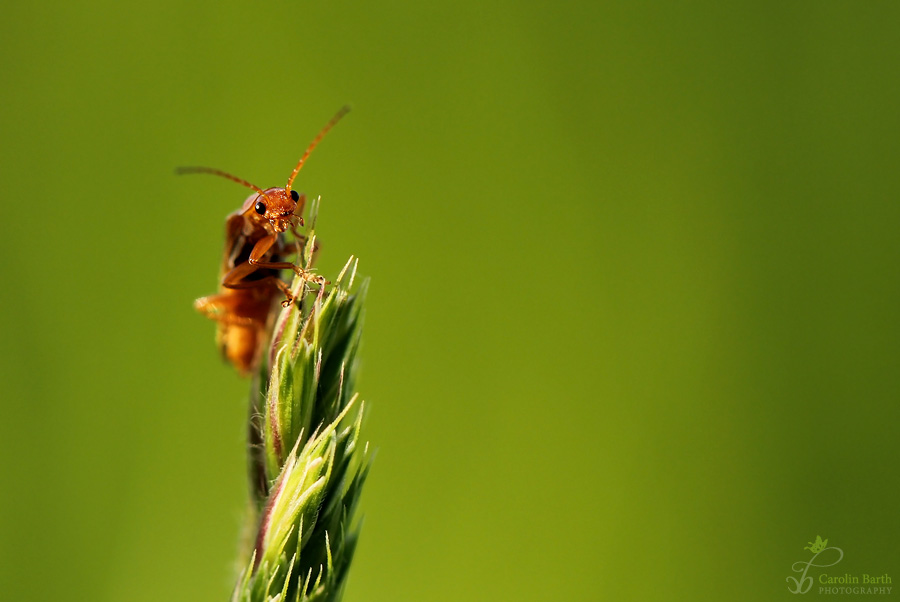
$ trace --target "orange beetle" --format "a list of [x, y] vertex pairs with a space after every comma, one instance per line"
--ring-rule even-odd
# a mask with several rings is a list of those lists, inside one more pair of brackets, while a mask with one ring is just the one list
[[[217, 294], [197, 299], [194, 304], [196, 309], [218, 323], [217, 343], [226, 359], [243, 375], [249, 375], [257, 365], [266, 336], [267, 325], [273, 303], [279, 291], [284, 294], [283, 307], [289, 306], [295, 301], [289, 285], [280, 278], [280, 271], [290, 269], [299, 275], [322, 286], [326, 283], [322, 277], [310, 274], [285, 258], [301, 250], [307, 239], [297, 232], [297, 225], [303, 225], [302, 214], [306, 197], [291, 189], [293, 181], [312, 151], [327, 133], [348, 111], [350, 107], [343, 107], [320, 132], [306, 150], [291, 174], [284, 188], [273, 187], [265, 190], [223, 171], [204, 167], [186, 167], [177, 169], [177, 173], [208, 173], [226, 178], [255, 191], [245, 201], [239, 210], [229, 215], [226, 221], [225, 245], [220, 275], [220, 289]], [[296, 244], [292, 244], [283, 237], [287, 229], [293, 233]]]

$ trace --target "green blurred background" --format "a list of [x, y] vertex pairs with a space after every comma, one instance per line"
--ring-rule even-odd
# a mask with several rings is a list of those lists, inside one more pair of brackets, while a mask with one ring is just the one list
[[450, 1], [201, 3], [168, 0], [140, 3], [10, 3], [3, 12], [2, 30], [2, 177], [7, 207], [0, 231], [3, 266], [0, 365], [3, 386], [0, 590], [4, 600], [226, 600], [233, 584], [233, 561], [246, 494], [243, 441], [247, 384], [220, 360], [214, 346], [214, 324], [192, 311], [192, 299], [215, 291], [224, 217], [248, 192], [222, 179], [173, 176], [175, 165], [204, 164], [231, 171], [264, 187], [282, 184], [310, 139], [343, 103], [355, 108], [319, 147], [299, 177], [298, 189], [321, 197], [322, 273], [333, 276], [351, 253], [371, 280], [360, 387], [370, 411], [366, 435], [379, 452], [361, 505], [366, 522], [346, 595], [347, 602], [413, 600], [788, 599], [785, 579], [817, 533], [845, 552], [839, 572], [900, 575], [898, 493], [900, 361], [899, 42], [897, 3], [771, 2], [707, 3]]

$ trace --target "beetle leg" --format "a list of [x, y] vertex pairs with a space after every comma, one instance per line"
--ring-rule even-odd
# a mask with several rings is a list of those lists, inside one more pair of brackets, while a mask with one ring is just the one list
[[251, 326], [255, 325], [255, 321], [250, 317], [234, 315], [234, 310], [236, 309], [238, 300], [233, 295], [223, 295], [219, 294], [199, 298], [195, 300], [194, 307], [208, 318], [225, 324], [243, 326]]
[[288, 307], [293, 303], [294, 297], [288, 284], [276, 276], [270, 276], [256, 280], [243, 280], [244, 277], [254, 272], [260, 267], [268, 267], [268, 265], [244, 263], [236, 267], [223, 278], [222, 287], [233, 289], [246, 289], [269, 286], [275, 286], [285, 295], [285, 299], [282, 303], [283, 307]]
[[312, 275], [301, 267], [290, 262], [282, 262], [264, 261], [263, 259], [277, 242], [277, 235], [273, 234], [261, 239], [256, 243], [250, 254], [248, 261], [236, 266], [223, 277], [222, 286], [226, 288], [237, 289], [253, 288], [261, 286], [272, 285], [276, 286], [286, 296], [281, 306], [288, 307], [293, 303], [294, 297], [288, 285], [276, 276], [270, 276], [256, 280], [247, 281], [245, 278], [259, 269], [270, 269], [275, 270], [288, 269], [292, 270], [307, 281], [319, 283], [321, 287], [325, 281], [321, 276]]
[[248, 264], [265, 269], [288, 270], [293, 270], [295, 274], [307, 281], [322, 284], [326, 282], [323, 277], [312, 274], [295, 263], [287, 262], [283, 262], [262, 261], [269, 249], [276, 243], [277, 239], [276, 235], [272, 235], [264, 238], [257, 242], [250, 254]]

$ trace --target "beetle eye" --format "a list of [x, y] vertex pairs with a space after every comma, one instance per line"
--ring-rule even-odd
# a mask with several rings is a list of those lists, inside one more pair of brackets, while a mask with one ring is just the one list
[[266, 206], [263, 202], [259, 201], [255, 204], [255, 210], [258, 214], [262, 215], [265, 214], [266, 210]]
[[300, 197], [299, 193], [295, 190], [291, 190], [290, 195], [293, 201], [296, 202], [298, 201]]

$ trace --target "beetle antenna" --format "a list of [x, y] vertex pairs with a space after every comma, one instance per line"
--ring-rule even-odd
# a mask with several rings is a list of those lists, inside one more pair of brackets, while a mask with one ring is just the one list
[[329, 131], [350, 109], [350, 105], [345, 105], [339, 110], [319, 133], [306, 150], [291, 174], [285, 188], [288, 194], [290, 193], [292, 184], [297, 174], [300, 170], [306, 160], [313, 150]]
[[188, 167], [179, 167], [175, 169], [177, 175], [204, 173], [219, 176], [230, 180], [255, 191], [267, 199], [269, 198], [262, 189], [247, 181], [239, 178], [228, 173], [217, 169], [205, 167], [196, 167], [190, 166]]

